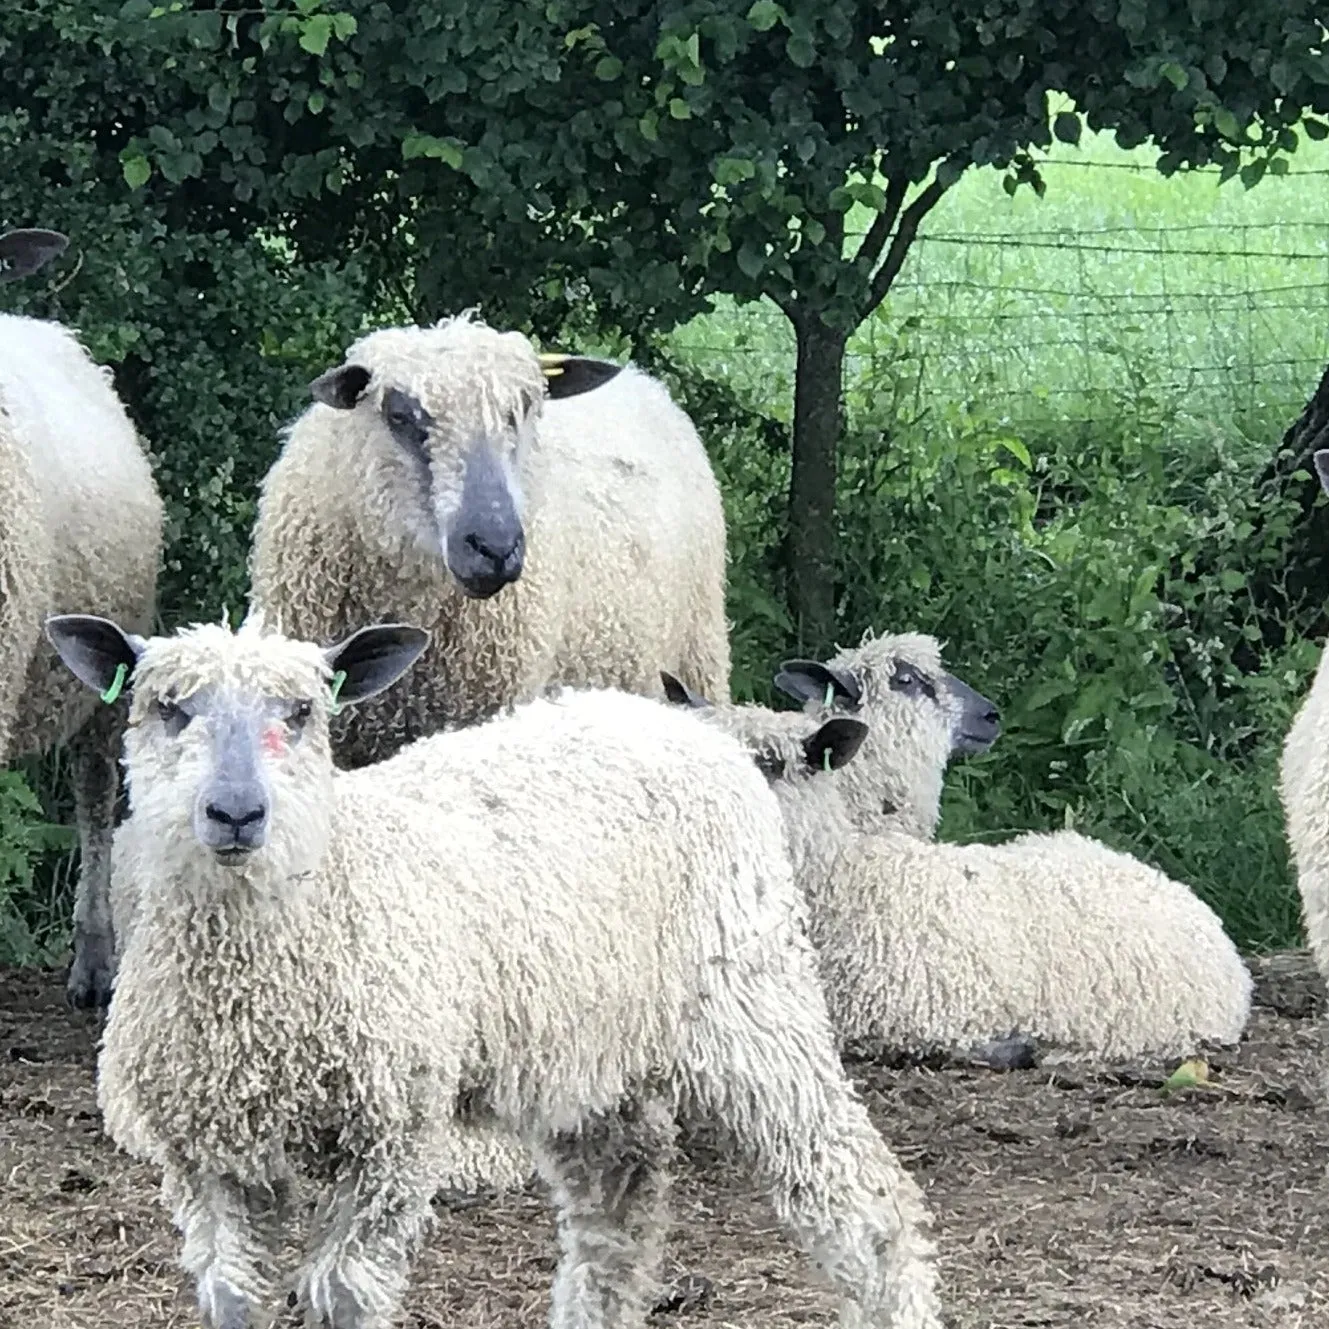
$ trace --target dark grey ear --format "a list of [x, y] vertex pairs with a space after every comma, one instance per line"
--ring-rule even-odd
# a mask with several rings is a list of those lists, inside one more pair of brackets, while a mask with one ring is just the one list
[[685, 706], [695, 709], [703, 709], [713, 707], [711, 702], [693, 691], [673, 675], [665, 671], [661, 671], [660, 676], [666, 698], [672, 704]]
[[806, 660], [785, 661], [774, 680], [775, 686], [791, 698], [804, 704], [811, 701], [826, 703], [828, 687], [833, 700], [855, 708], [861, 704], [862, 692], [858, 681], [851, 673], [838, 667], [818, 661]]
[[804, 740], [803, 746], [809, 766], [817, 770], [838, 770], [856, 755], [868, 732], [868, 724], [848, 717], [834, 717], [819, 727], [817, 731]]
[[45, 625], [45, 634], [65, 665], [85, 685], [102, 694], [114, 693], [106, 700], [113, 701], [127, 683], [146, 643], [140, 636], [125, 633], [111, 620], [87, 615], [60, 615], [47, 618]]
[[335, 699], [338, 706], [362, 701], [383, 691], [399, 679], [429, 645], [430, 634], [424, 630], [405, 624], [380, 624], [361, 629], [340, 643], [325, 649], [324, 656], [334, 675], [343, 674], [342, 681], [336, 686]]
[[65, 251], [69, 238], [58, 232], [40, 229], [21, 229], [11, 231], [0, 237], [0, 281], [12, 281], [31, 275]]
[[587, 392], [609, 381], [621, 371], [622, 366], [601, 359], [564, 355], [547, 354], [540, 357], [542, 368], [546, 376], [549, 398], [554, 399], [567, 398]]
[[370, 370], [355, 364], [345, 364], [327, 371], [312, 382], [309, 389], [314, 400], [337, 409], [352, 409], [363, 395], [372, 376]]
[[1329, 449], [1321, 449], [1314, 453], [1313, 460], [1316, 473], [1323, 489], [1329, 494]]

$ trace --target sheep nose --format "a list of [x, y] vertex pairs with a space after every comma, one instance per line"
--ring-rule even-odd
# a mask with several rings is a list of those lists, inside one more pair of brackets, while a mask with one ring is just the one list
[[252, 842], [267, 818], [267, 806], [262, 800], [243, 791], [230, 794], [218, 796], [207, 803], [204, 810], [207, 819], [232, 831], [236, 843]]
[[493, 535], [471, 532], [465, 538], [466, 545], [491, 564], [495, 574], [510, 578], [520, 568], [523, 555], [524, 534], [520, 530], [514, 535], [505, 532]]

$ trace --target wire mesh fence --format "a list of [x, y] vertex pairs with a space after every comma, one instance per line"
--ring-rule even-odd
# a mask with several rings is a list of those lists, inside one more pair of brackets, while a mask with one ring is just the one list
[[[979, 394], [1013, 414], [1051, 407], [1060, 415], [1089, 418], [1119, 409], [1124, 395], [1170, 394], [1198, 413], [1229, 414], [1300, 406], [1329, 359], [1329, 167], [1298, 171], [1278, 182], [1286, 199], [1305, 203], [1247, 220], [1098, 222], [1059, 209], [1060, 224], [1032, 227], [992, 206], [976, 226], [971, 208], [960, 229], [940, 210], [922, 230], [886, 302], [850, 342], [847, 370], [850, 398], [869, 399], [883, 377], [911, 377], [921, 399], [963, 400]], [[792, 387], [793, 343], [789, 326], [775, 306], [764, 303], [718, 312], [688, 331], [682, 343], [709, 370], [745, 380], [787, 411]], [[1149, 178], [1154, 193], [1169, 188], [1146, 164], [1056, 161], [1048, 166], [1068, 169], [1064, 179], [1050, 171], [1049, 198], [1061, 185], [1063, 198], [1095, 171], [1098, 193], [1110, 198], [1122, 171]], [[1227, 211], [1240, 213], [1263, 187], [1237, 196]]]

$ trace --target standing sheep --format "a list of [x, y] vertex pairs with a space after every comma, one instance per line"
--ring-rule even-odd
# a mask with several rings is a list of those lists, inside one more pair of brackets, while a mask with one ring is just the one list
[[[152, 619], [161, 539], [162, 507], [143, 446], [110, 384], [109, 373], [94, 363], [74, 335], [57, 323], [0, 314], [0, 489], [6, 506], [0, 536], [0, 764], [69, 741], [82, 863], [74, 913], [73, 960], [67, 982], [67, 996], [76, 1007], [103, 1005], [109, 1000], [114, 966], [114, 943], [108, 902], [111, 840], [118, 788], [117, 756], [125, 717], [124, 704], [102, 705], [65, 672], [41, 631], [45, 616], [91, 602], [104, 605], [132, 627], [146, 631]], [[0, 237], [0, 280], [11, 280], [36, 271], [65, 248], [66, 238], [50, 231], [14, 231]]]
[[[1321, 975], [1329, 983], [1329, 669], [1327, 652], [1321, 659], [1311, 690], [1299, 709], [1285, 739], [1280, 772], [1280, 792], [1284, 809], [1288, 839], [1296, 871], [1307, 939]], [[1329, 448], [1314, 453], [1314, 464], [1321, 487], [1329, 494]]]
[[426, 646], [426, 633], [392, 625], [365, 629], [328, 651], [258, 630], [204, 626], [145, 641], [100, 618], [66, 616], [47, 628], [68, 668], [94, 690], [127, 671], [132, 702], [124, 753], [132, 815], [119, 832], [138, 895], [99, 1061], [99, 1099], [108, 1133], [128, 1151], [161, 1167], [207, 1329], [242, 1329], [278, 1289], [275, 1263], [290, 1185], [304, 1175], [323, 1191], [297, 1290], [313, 1321], [333, 1329], [384, 1329], [397, 1308], [438, 1181], [453, 1168], [458, 1110], [494, 1124], [530, 1147], [558, 1205], [561, 1257], [551, 1301], [553, 1329], [630, 1329], [641, 1324], [664, 1231], [668, 1165], [676, 1115], [716, 1120], [752, 1162], [783, 1220], [846, 1295], [846, 1325], [940, 1329], [921, 1194], [877, 1134], [838, 1062], [773, 795], [739, 745], [657, 702], [615, 691], [568, 692], [459, 732], [423, 740], [380, 766], [336, 772], [328, 740], [328, 703], [360, 703], [391, 685]]
[[[808, 704], [814, 716], [727, 705], [702, 712], [737, 737], [772, 778], [785, 820], [787, 847], [811, 909], [811, 927], [835, 1027], [843, 1043], [875, 1052], [972, 1052], [1007, 1065], [1035, 1038], [1109, 1058], [1188, 1054], [1198, 1042], [1236, 1043], [1249, 1016], [1252, 978], [1215, 914], [1186, 887], [1146, 864], [1072, 832], [1020, 835], [1001, 845], [932, 843], [943, 770], [950, 756], [979, 752], [996, 740], [999, 725], [993, 704], [942, 669], [936, 640], [911, 634], [877, 639], [828, 663], [791, 661], [778, 676], [781, 687]], [[868, 723], [854, 761], [838, 754], [832, 777], [809, 779], [810, 744], [825, 734], [828, 687], [833, 702]], [[667, 696], [698, 708], [705, 700], [667, 679]]]
[[498, 332], [466, 315], [431, 326], [374, 331], [348, 349], [345, 362], [311, 384], [315, 402], [296, 423], [263, 485], [252, 555], [253, 603], [284, 631], [324, 641], [359, 623], [392, 617], [419, 622], [433, 633], [424, 662], [403, 684], [332, 728], [338, 764], [352, 767], [388, 755], [414, 737], [473, 722], [557, 684], [612, 686], [655, 696], [662, 663], [709, 696], [728, 697], [729, 651], [725, 611], [725, 524], [718, 487], [696, 430], [658, 382], [634, 369], [573, 357], [536, 355], [524, 335]]

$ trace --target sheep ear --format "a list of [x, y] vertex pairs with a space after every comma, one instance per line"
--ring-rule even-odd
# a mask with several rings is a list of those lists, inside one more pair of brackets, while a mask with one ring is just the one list
[[85, 615], [60, 615], [47, 618], [45, 625], [45, 634], [66, 667], [85, 685], [102, 694], [105, 701], [113, 702], [127, 684], [146, 644], [140, 636], [123, 632], [114, 622], [103, 618]]
[[673, 675], [665, 671], [660, 671], [660, 677], [666, 698], [671, 704], [685, 706], [695, 709], [703, 709], [712, 707], [712, 703], [705, 698], [694, 692]]
[[372, 376], [371, 371], [361, 365], [345, 364], [327, 371], [312, 382], [308, 388], [314, 400], [334, 408], [345, 410], [353, 408], [362, 397]]
[[567, 398], [587, 392], [609, 381], [621, 371], [622, 366], [600, 359], [550, 353], [538, 357], [546, 380], [550, 399]]
[[1315, 470], [1320, 483], [1325, 492], [1329, 494], [1329, 449], [1321, 449], [1314, 453], [1313, 460]]
[[0, 281], [8, 282], [31, 275], [65, 251], [69, 238], [58, 232], [39, 229], [21, 229], [11, 231], [0, 237]]
[[857, 754], [868, 732], [868, 726], [862, 722], [848, 717], [836, 717], [827, 721], [803, 742], [803, 747], [809, 766], [815, 770], [835, 770], [843, 766]]
[[361, 629], [340, 643], [325, 649], [324, 657], [334, 676], [334, 702], [338, 706], [360, 702], [383, 691], [399, 679], [429, 645], [430, 635], [427, 631], [406, 624], [380, 624]]
[[826, 705], [828, 689], [832, 699], [853, 707], [861, 704], [861, 686], [856, 678], [846, 670], [819, 661], [803, 660], [791, 660], [783, 663], [774, 680], [775, 687], [800, 703], [817, 702]]

